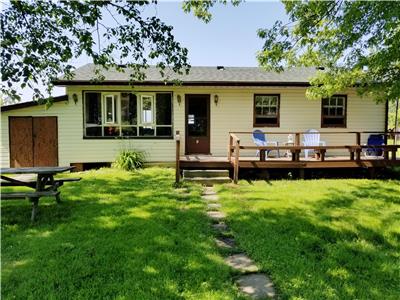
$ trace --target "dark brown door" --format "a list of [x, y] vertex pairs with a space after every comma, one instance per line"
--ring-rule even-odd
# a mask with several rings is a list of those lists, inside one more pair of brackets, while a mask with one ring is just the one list
[[57, 121], [57, 117], [33, 117], [33, 135], [34, 157], [34, 167], [47, 166], [58, 166], [58, 150]]
[[210, 154], [210, 95], [186, 95], [185, 99], [186, 121], [186, 154]]
[[10, 117], [9, 120], [10, 157], [10, 167], [57, 166], [58, 164], [58, 140], [57, 117]]
[[33, 122], [32, 117], [9, 117], [9, 127], [10, 161], [10, 167], [33, 167]]

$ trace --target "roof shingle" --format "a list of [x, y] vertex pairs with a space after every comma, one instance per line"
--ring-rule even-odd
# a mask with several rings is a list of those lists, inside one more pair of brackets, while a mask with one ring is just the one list
[[[307, 85], [311, 77], [316, 74], [316, 68], [294, 68], [288, 69], [280, 73], [274, 72], [269, 72], [257, 67], [224, 67], [222, 70], [216, 67], [196, 66], [192, 66], [188, 75], [181, 75], [175, 74], [171, 71], [166, 73], [169, 79], [178, 79], [185, 85], [206, 83], [213, 84], [235, 83], [235, 85], [239, 85], [251, 83], [254, 84], [277, 84], [284, 85], [299, 84]], [[54, 83], [59, 85], [78, 84], [89, 83], [94, 76], [95, 64], [87, 64], [75, 70], [75, 77], [71, 80], [60, 78]], [[120, 72], [114, 69], [104, 70], [101, 73], [105, 78], [102, 84], [111, 83], [129, 83], [131, 73], [128, 69], [124, 72]], [[144, 71], [146, 78], [144, 81], [136, 83], [164, 84], [164, 79], [161, 75], [156, 67], [152, 66]]]

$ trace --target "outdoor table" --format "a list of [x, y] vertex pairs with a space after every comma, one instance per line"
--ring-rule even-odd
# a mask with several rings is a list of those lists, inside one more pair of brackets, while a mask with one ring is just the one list
[[[72, 170], [75, 167], [69, 166], [64, 167], [40, 167], [18, 168], [1, 168], [0, 170], [2, 182], [1, 183], [2, 186], [23, 186], [31, 188], [35, 190], [34, 192], [21, 192], [1, 193], [1, 199], [8, 199], [29, 198], [32, 203], [32, 214], [31, 219], [34, 221], [40, 197], [47, 196], [55, 196], [58, 204], [60, 201], [58, 188], [65, 180], [54, 180], [54, 175]], [[22, 174], [37, 174], [36, 181], [32, 180], [23, 180], [3, 175], [5, 174], [9, 175]], [[73, 179], [72, 181], [81, 180], [80, 179]]]

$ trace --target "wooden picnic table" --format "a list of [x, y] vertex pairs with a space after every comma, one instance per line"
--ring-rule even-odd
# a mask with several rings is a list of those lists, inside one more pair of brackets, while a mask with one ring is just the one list
[[[1, 199], [5, 200], [27, 198], [32, 202], [32, 209], [31, 220], [34, 221], [37, 213], [39, 198], [47, 196], [55, 196], [57, 204], [61, 202], [59, 195], [60, 195], [60, 191], [57, 189], [67, 181], [78, 181], [82, 178], [74, 178], [54, 179], [54, 175], [75, 169], [71, 166], [64, 167], [39, 167], [17, 168], [0, 168], [1, 178], [1, 186], [22, 186], [34, 189], [36, 191], [30, 192], [9, 192], [1, 193]], [[36, 175], [36, 179], [30, 179], [26, 180], [3, 175], [5, 174], [9, 175], [24, 174], [32, 174]]]

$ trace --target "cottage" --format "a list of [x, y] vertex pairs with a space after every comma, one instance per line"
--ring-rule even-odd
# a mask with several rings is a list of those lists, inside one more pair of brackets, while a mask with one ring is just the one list
[[[386, 132], [387, 104], [377, 103], [369, 98], [361, 98], [352, 88], [330, 98], [316, 101], [306, 99], [305, 93], [311, 76], [316, 72], [316, 68], [294, 68], [281, 73], [267, 72], [255, 67], [192, 67], [189, 75], [180, 76], [180, 85], [166, 83], [155, 68], [151, 67], [146, 72], [146, 80], [129, 84], [129, 70], [123, 73], [111, 70], [104, 71], [105, 80], [100, 83], [93, 82], [94, 64], [88, 64], [78, 69], [73, 80], [60, 78], [54, 84], [66, 87], [66, 95], [55, 98], [54, 104], [48, 109], [32, 101], [1, 107], [1, 167], [15, 167], [52, 165], [74, 165], [80, 168], [94, 164], [112, 162], [121, 148], [132, 148], [145, 151], [149, 163], [173, 163], [176, 158], [175, 132], [180, 131], [180, 155], [188, 160], [188, 156], [221, 157], [226, 163], [231, 132], [238, 132], [242, 145], [254, 146], [251, 133], [255, 128], [267, 132], [267, 140], [277, 141], [279, 146], [287, 146], [289, 139], [298, 133], [298, 143], [302, 143], [300, 134], [310, 129], [317, 129], [328, 146], [351, 145], [366, 143], [369, 132]], [[346, 149], [326, 149], [326, 157], [349, 153]], [[243, 148], [240, 157], [255, 157], [256, 149]], [[284, 157], [289, 149], [279, 151]], [[356, 132], [363, 132], [357, 138]]]

